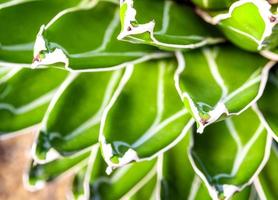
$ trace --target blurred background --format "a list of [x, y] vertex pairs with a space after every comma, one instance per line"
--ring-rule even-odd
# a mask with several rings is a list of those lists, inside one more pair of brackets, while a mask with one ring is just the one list
[[68, 192], [71, 177], [61, 177], [56, 181], [48, 185], [43, 189], [39, 191], [35, 192], [30, 192], [25, 189], [23, 185], [23, 175], [27, 169], [29, 164], [30, 158], [30, 151], [34, 137], [34, 133], [30, 133], [7, 139], [0, 140], [0, 200], [61, 200], [65, 199]]

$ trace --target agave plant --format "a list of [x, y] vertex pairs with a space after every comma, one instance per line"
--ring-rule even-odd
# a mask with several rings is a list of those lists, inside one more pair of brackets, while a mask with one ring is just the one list
[[110, 0], [0, 0], [0, 137], [7, 138], [35, 129], [37, 136], [32, 148], [32, 160], [28, 172], [24, 177], [25, 187], [30, 190], [40, 189], [47, 183], [66, 173], [72, 173], [74, 177], [70, 199], [101, 199], [105, 200], [130, 199], [169, 199], [180, 200], [231, 199], [235, 200], [278, 199], [278, 65], [278, 16], [277, 1], [255, 0]]

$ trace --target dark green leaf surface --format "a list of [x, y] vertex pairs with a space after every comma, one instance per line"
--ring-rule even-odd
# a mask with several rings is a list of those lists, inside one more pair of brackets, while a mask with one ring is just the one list
[[71, 190], [71, 198], [77, 200], [84, 198], [85, 194], [85, 190], [84, 185], [87, 169], [87, 167], [84, 167], [76, 173], [73, 179]]
[[34, 65], [35, 66], [49, 65], [57, 63], [64, 63], [64, 67], [69, 70], [95, 71], [116, 69], [121, 68], [126, 66], [126, 63], [137, 62], [155, 57], [164, 57], [168, 54], [164, 55], [154, 48], [143, 45], [135, 45], [124, 42], [118, 41], [116, 37], [120, 30], [120, 21], [118, 4], [106, 1], [100, 1], [90, 8], [84, 9], [77, 9], [64, 15], [41, 28], [41, 30], [38, 34], [34, 51], [35, 56]]
[[143, 63], [133, 66], [127, 67], [125, 74], [111, 101], [105, 111], [101, 126], [100, 139], [102, 151], [106, 161], [112, 169], [126, 164], [134, 160], [147, 159], [156, 155], [160, 152], [164, 151], [181, 139], [193, 122], [189, 113], [184, 108], [176, 91], [173, 77], [176, 67], [176, 62], [164, 60], [159, 62], [153, 61]]
[[119, 81], [122, 75], [122, 71], [117, 71], [115, 72], [87, 73], [78, 74], [72, 73], [70, 79], [62, 85], [51, 102], [43, 121], [42, 127], [40, 131], [36, 148], [36, 154], [39, 159], [44, 160], [44, 159], [48, 160], [47, 155], [52, 147], [61, 154], [64, 155], [68, 155], [79, 151], [98, 142], [98, 136], [101, 118], [104, 108], [110, 100]]
[[176, 82], [178, 86], [178, 90], [182, 98], [187, 109], [189, 110], [196, 120], [199, 128], [197, 132], [202, 132], [205, 127], [219, 119], [222, 116], [237, 115], [246, 109], [261, 96], [266, 84], [269, 70], [275, 63], [267, 60], [255, 54], [246, 52], [230, 45], [222, 45], [222, 46], [200, 49], [183, 53], [177, 53], [177, 58], [179, 63], [179, 67], [176, 73]]
[[93, 164], [91, 170], [91, 175], [89, 183], [90, 195], [89, 193], [90, 199], [103, 199], [107, 200], [122, 199], [130, 199], [134, 195], [141, 189], [143, 189], [143, 186], [153, 179], [155, 177], [156, 169], [156, 160], [137, 163], [133, 163], [118, 169], [108, 176], [105, 172], [106, 170], [106, 164], [103, 159], [101, 155], [100, 151], [97, 151], [95, 157], [94, 162], [87, 164]]
[[130, 200], [137, 200], [148, 199], [152, 200], [150, 199], [155, 199], [155, 194], [157, 193], [154, 193], [154, 192], [156, 188], [157, 182], [157, 177], [155, 176], [148, 182], [139, 190], [131, 197], [130, 196]]
[[[208, 127], [203, 134], [193, 133], [191, 152], [191, 161], [197, 174], [201, 177], [206, 184], [213, 198], [221, 197], [230, 198], [235, 192], [243, 189], [252, 183], [252, 182], [260, 172], [268, 160], [272, 139], [265, 127], [260, 120], [258, 115], [253, 109], [249, 109], [239, 116], [236, 116], [214, 124]], [[246, 122], [251, 122], [246, 127]]]
[[273, 103], [277, 103], [278, 101], [278, 68], [276, 65], [275, 68], [271, 71], [268, 82], [266, 88], [262, 97], [259, 101], [258, 104], [259, 108], [262, 113], [262, 120], [266, 122], [270, 129], [271, 129], [273, 134], [272, 134], [275, 140], [278, 141], [278, 108], [277, 106], [273, 106]]
[[278, 124], [277, 94], [278, 74], [276, 63], [278, 59], [278, 4], [265, 0], [0, 0], [0, 140], [19, 134], [24, 129], [38, 127], [36, 138], [31, 151], [33, 158], [24, 183], [27, 189], [35, 190], [65, 174], [72, 173], [74, 176], [70, 198], [78, 200], [94, 199], [99, 200], [229, 200], [278, 200], [277, 173], [278, 169], [277, 154]]
[[278, 181], [277, 183], [278, 175], [277, 173], [278, 169], [278, 150], [277, 143], [273, 143], [271, 154], [268, 162], [265, 167], [260, 174], [258, 179], [255, 182], [255, 186], [258, 192], [259, 197], [262, 199], [272, 200], [276, 200], [278, 197]]
[[41, 25], [46, 23], [54, 17], [58, 12], [70, 7], [76, 6], [81, 0], [36, 0], [30, 1], [27, 0], [23, 1], [10, 1], [8, 2], [10, 6], [4, 6], [0, 3], [0, 62], [21, 63], [32, 63], [33, 55], [33, 48], [36, 37], [36, 35], [39, 30]]
[[168, 151], [162, 155], [158, 161], [158, 166], [160, 166], [157, 173], [160, 180], [160, 199], [164, 200], [173, 199], [196, 199], [209, 200], [211, 199], [207, 190], [205, 186], [202, 182], [200, 178], [195, 173], [191, 165], [188, 156], [189, 144], [190, 132], [186, 137], [173, 148]]
[[15, 68], [13, 69], [1, 71], [0, 80], [0, 135], [6, 134], [24, 129], [34, 125], [40, 123], [46, 111], [48, 105], [51, 99], [55, 93], [58, 87], [63, 81], [67, 75], [67, 72], [61, 70], [53, 69], [42, 69], [38, 70], [24, 69]]
[[276, 48], [278, 44], [277, 35], [277, 27], [278, 27], [275, 13], [271, 9], [271, 5], [267, 1], [261, 0], [243, 0], [239, 1], [235, 1], [230, 7], [228, 11], [220, 12], [214, 12], [206, 13], [202, 11], [199, 11], [199, 14], [203, 16], [205, 20], [213, 24], [217, 24], [227, 38], [232, 42], [238, 46], [246, 50], [251, 51], [259, 51], [263, 49], [272, 49]]
[[193, 11], [191, 7], [178, 4], [171, 0], [158, 0], [154, 1], [144, 0], [125, 0], [121, 2], [121, 12], [120, 10], [122, 28], [118, 38], [135, 43], [147, 44], [156, 46], [162, 49], [172, 50], [181, 49], [193, 49], [205, 45], [218, 43], [222, 41], [221, 37], [213, 27], [203, 22]]
[[86, 166], [88, 156], [90, 155], [90, 151], [85, 151], [87, 152], [80, 152], [77, 154], [70, 157], [62, 158], [55, 160], [52, 161], [45, 164], [37, 164], [33, 161], [31, 164], [26, 180], [27, 188], [28, 186], [30, 190], [35, 190], [40, 189], [44, 186], [45, 182], [48, 182], [53, 180], [59, 176], [63, 174], [64, 174], [70, 170], [77, 171], [81, 169], [85, 164]]

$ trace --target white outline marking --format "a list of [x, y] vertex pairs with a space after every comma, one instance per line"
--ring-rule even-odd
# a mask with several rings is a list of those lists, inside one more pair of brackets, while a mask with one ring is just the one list
[[215, 15], [217, 16], [212, 17], [207, 13], [201, 9], [197, 9], [197, 13], [206, 21], [214, 25], [219, 24], [221, 21], [232, 17], [234, 10], [243, 5], [249, 3], [251, 3], [257, 7], [260, 15], [263, 20], [265, 24], [265, 29], [263, 34], [260, 39], [255, 38], [254, 36], [240, 30], [233, 27], [226, 27], [231, 30], [236, 32], [249, 38], [254, 41], [258, 44], [257, 50], [261, 50], [263, 47], [265, 39], [271, 35], [274, 27], [278, 22], [277, 19], [274, 23], [269, 20], [271, 16], [276, 16], [278, 15], [274, 15], [271, 11], [271, 6], [267, 1], [261, 0], [240, 0], [235, 2], [230, 6], [230, 7], [228, 12], [223, 14]]
[[[272, 138], [264, 124], [262, 126], [267, 130], [266, 143], [266, 145], [264, 151], [264, 155], [260, 165], [259, 165], [257, 169], [253, 174], [248, 181], [240, 186], [229, 185], [223, 184], [223, 187], [225, 198], [226, 196], [225, 200], [229, 199], [235, 192], [239, 192], [241, 191], [248, 186], [252, 184], [264, 167], [268, 160], [270, 155], [271, 148], [272, 142]], [[204, 182], [208, 190], [210, 195], [214, 200], [218, 200], [218, 197], [216, 189], [209, 183], [206, 177], [203, 173], [197, 166], [190, 152], [193, 148], [194, 144], [193, 137], [191, 137], [190, 148], [188, 153], [190, 162], [191, 163], [194, 170]], [[259, 116], [253, 106], [252, 108], [255, 112], [259, 119]]]
[[[145, 24], [137, 24], [139, 25], [133, 27], [132, 22], [136, 21], [136, 11], [133, 7], [133, 0], [124, 0], [126, 1], [121, 1], [121, 6], [126, 3], [127, 7], [127, 8], [124, 20], [124, 24], [122, 24], [123, 27], [121, 32], [118, 36], [119, 41], [125, 39], [123, 38], [129, 37], [138, 41], [140, 41], [140, 39], [134, 37], [131, 35], [135, 35], [145, 33], [149, 33], [151, 39], [155, 45], [160, 46], [177, 49], [193, 49], [209, 44], [214, 44], [218, 43], [223, 42], [223, 38], [216, 38], [208, 37], [201, 41], [197, 43], [184, 45], [172, 44], [165, 43], [159, 41], [155, 38], [154, 33], [155, 22], [151, 21]], [[145, 42], [143, 41], [141, 40], [141, 42]]]
[[260, 200], [267, 200], [267, 198], [265, 194], [262, 186], [258, 177], [256, 178], [255, 178], [253, 183], [255, 188]]
[[[42, 121], [41, 128], [42, 131], [47, 131], [47, 123], [49, 116], [51, 112], [58, 100], [60, 96], [64, 91], [78, 75], [78, 73], [70, 73], [68, 76], [60, 86], [54, 96], [53, 96], [51, 101], [46, 112]], [[51, 148], [47, 153], [46, 155], [46, 159], [42, 160], [40, 160], [36, 154], [36, 147], [38, 144], [38, 139], [36, 138], [35, 142], [33, 143], [31, 152], [33, 160], [34, 159], [37, 163], [44, 164], [61, 156], [55, 151], [55, 150]], [[39, 135], [36, 136], [38, 137]]]
[[[185, 58], [181, 52], [177, 51], [176, 56], [178, 64], [178, 67], [175, 74], [175, 82], [176, 88], [182, 100], [187, 99], [190, 105], [192, 113], [198, 124], [198, 128], [197, 132], [202, 133], [205, 128], [206, 127], [211, 124], [218, 120], [221, 115], [225, 114], [228, 116], [239, 115], [253, 105], [262, 95], [266, 85], [268, 78], [269, 70], [277, 63], [273, 61], [269, 61], [262, 69], [259, 77], [253, 78], [253, 75], [251, 75], [251, 80], [248, 79], [246, 83], [245, 83], [240, 87], [229, 94], [218, 102], [215, 106], [213, 110], [208, 113], [210, 117], [206, 124], [204, 126], [201, 122], [202, 120], [199, 114], [199, 112], [194, 102], [190, 96], [187, 92], [183, 92], [180, 87], [180, 76], [185, 69], [186, 65]], [[248, 104], [239, 111], [234, 113], [229, 112], [226, 107], [225, 104], [232, 98], [242, 91], [258, 82], [260, 78], [260, 83], [258, 91], [256, 96], [251, 100], [249, 104]], [[219, 84], [220, 83], [224, 82], [220, 75], [217, 73], [218, 78], [217, 79]], [[225, 86], [222, 86], [222, 98], [226, 91]], [[211, 70], [214, 72], [216, 70]], [[211, 74], [214, 76], [216, 74]]]

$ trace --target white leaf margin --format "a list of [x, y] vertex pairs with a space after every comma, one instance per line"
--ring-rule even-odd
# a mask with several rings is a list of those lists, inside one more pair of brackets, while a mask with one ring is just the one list
[[[29, 181], [29, 172], [32, 166], [31, 165], [31, 161], [30, 159], [28, 166], [25, 171], [23, 175], [23, 185], [26, 190], [31, 192], [35, 192], [42, 189], [47, 183], [48, 182], [44, 180], [40, 180], [35, 183], [35, 185], [31, 185]], [[80, 171], [83, 167], [87, 166], [88, 162], [90, 159], [90, 157], [87, 157], [78, 163], [67, 170], [66, 170], [56, 177], [54, 178], [57, 179], [58, 179], [62, 177], [67, 177], [71, 176], [76, 173]], [[98, 146], [97, 144], [89, 148], [87, 148], [71, 156], [73, 159], [73, 157], [77, 157], [82, 154], [88, 152], [92, 149], [98, 148]], [[34, 164], [48, 164], [46, 163], [40, 163], [36, 162], [33, 158]], [[58, 157], [60, 158], [55, 158], [57, 159], [61, 159], [63, 157]], [[49, 162], [56, 160], [54, 159], [50, 161]]]
[[[217, 16], [212, 17], [206, 12], [200, 9], [196, 9], [196, 12], [207, 22], [211, 24], [216, 25], [220, 23], [221, 21], [229, 18], [232, 17], [233, 11], [237, 8], [247, 3], [251, 3], [255, 5], [258, 9], [263, 20], [265, 24], [265, 29], [263, 34], [260, 40], [259, 40], [255, 38], [251, 35], [247, 33], [241, 31], [237, 29], [231, 27], [231, 30], [232, 29], [238, 33], [243, 35], [249, 38], [258, 44], [257, 50], [262, 50], [264, 41], [267, 37], [271, 36], [273, 28], [278, 22], [278, 15], [273, 14], [270, 10], [271, 6], [267, 1], [263, 0], [241, 0], [234, 2], [230, 7], [228, 12], [223, 14], [215, 15]], [[276, 21], [271, 22], [270, 18], [276, 19], [274, 20]]]
[[162, 154], [177, 144], [188, 132], [188, 131], [193, 125], [195, 121], [193, 118], [190, 119], [183, 129], [180, 134], [175, 140], [165, 147], [153, 155], [149, 157], [143, 158], [139, 158], [136, 151], [131, 148], [129, 148], [123, 157], [119, 158], [119, 163], [113, 163], [110, 159], [113, 155], [112, 151], [113, 152], [111, 144], [107, 143], [106, 140], [104, 133], [104, 129], [107, 116], [110, 110], [113, 106], [117, 99], [121, 93], [121, 92], [129, 80], [133, 72], [134, 66], [135, 65], [128, 65], [120, 82], [118, 87], [115, 91], [114, 94], [104, 110], [103, 115], [101, 121], [99, 137], [99, 141], [101, 148], [103, 157], [108, 166], [106, 172], [108, 174], [112, 173], [113, 170], [120, 167], [124, 166], [133, 161], [137, 162], [141, 162], [154, 159], [156, 157]]
[[[169, 48], [180, 49], [180, 50], [185, 49], [193, 49], [204, 46], [210, 44], [216, 44], [224, 41], [224, 39], [222, 38], [213, 38], [209, 37], [205, 38], [201, 41], [199, 43], [193, 44], [182, 45], [165, 43], [157, 40], [154, 35], [154, 30], [155, 24], [154, 20], [151, 21], [145, 24], [138, 24], [136, 27], [132, 25], [132, 21], [136, 21], [136, 12], [137, 12], [133, 7], [133, 0], [120, 0], [120, 5], [126, 4], [127, 6], [127, 10], [125, 15], [123, 27], [121, 32], [118, 36], [119, 41], [120, 40], [124, 40], [126, 37], [130, 37], [134, 40], [140, 42], [145, 42], [140, 39], [132, 36], [144, 33], [149, 33], [152, 41], [156, 46], [161, 46]], [[165, 18], [167, 17], [162, 17]]]
[[48, 107], [41, 124], [41, 128], [37, 131], [37, 135], [35, 141], [32, 146], [31, 151], [32, 157], [35, 161], [37, 163], [42, 164], [47, 163], [54, 160], [59, 158], [60, 157], [61, 157], [59, 153], [55, 150], [52, 147], [46, 154], [46, 159], [42, 160], [36, 155], [36, 148], [38, 144], [37, 141], [38, 143], [39, 130], [45, 131], [46, 130], [47, 130], [46, 124], [47, 126], [47, 121], [51, 112], [59, 98], [66, 89], [75, 79], [80, 74], [78, 73], [70, 73], [66, 78], [62, 84], [60, 86], [52, 98], [52, 99]]
[[[247, 186], [249, 186], [255, 182], [256, 180], [260, 172], [261, 172], [268, 161], [270, 156], [272, 143], [272, 135], [263, 121], [261, 121], [261, 122], [263, 126], [267, 131], [266, 145], [264, 151], [264, 156], [261, 163], [257, 169], [247, 182], [239, 187], [238, 186], [230, 185], [223, 185], [223, 191], [225, 198], [224, 200], [227, 200], [231, 198], [236, 192], [240, 192], [244, 190]], [[208, 190], [210, 195], [213, 200], [218, 200], [218, 193], [216, 189], [209, 183], [205, 175], [197, 166], [190, 152], [193, 147], [194, 143], [194, 142], [191, 136], [190, 146], [188, 152], [188, 156], [191, 164], [195, 172], [202, 180], [205, 184]], [[260, 119], [260, 113], [258, 113], [257, 106], [255, 103], [252, 107], [254, 111], [258, 116]]]
[[[0, 109], [5, 109], [17, 115], [25, 113], [42, 105], [45, 103], [50, 102], [50, 100], [54, 95], [56, 91], [59, 87], [58, 87], [53, 90], [41, 96], [27, 104], [21, 106], [17, 108], [10, 104], [4, 103], [0, 103]], [[12, 138], [20, 135], [27, 134], [31, 132], [35, 132], [40, 128], [41, 124], [39, 123], [16, 131], [10, 132], [2, 132], [0, 136], [0, 140], [4, 140]], [[23, 69], [22, 67], [14, 66], [12, 68], [8, 67], [6, 68], [10, 71], [0, 79], [0, 84], [6, 82], [18, 73]]]
[[[83, 195], [78, 197], [78, 200], [88, 200], [90, 196], [90, 179], [91, 175], [93, 172], [95, 160], [97, 159], [97, 155], [100, 150], [99, 144], [96, 144], [96, 145], [92, 147], [90, 156], [87, 163], [87, 167], [83, 183], [84, 193]], [[120, 196], [119, 200], [127, 200], [131, 198], [138, 191], [149, 181], [156, 175], [158, 164], [158, 160], [154, 165], [152, 169], [147, 173], [145, 177], [140, 180], [127, 192], [121, 197]], [[118, 169], [112, 177], [108, 178], [107, 176], [107, 181], [112, 184], [113, 183], [120, 179], [131, 166], [129, 165], [130, 166], [126, 166], [123, 168]], [[104, 180], [106, 178], [102, 177], [101, 177], [94, 182], [97, 184], [99, 180], [100, 181]], [[69, 197], [73, 200], [74, 196], [72, 192]]]
[[[33, 51], [34, 60], [30, 68], [44, 68], [48, 65], [59, 63], [64, 63], [64, 69], [71, 72], [97, 72], [110, 71], [119, 70], [126, 67], [126, 65], [133, 64], [137, 64], [148, 60], [155, 59], [171, 57], [173, 54], [165, 52], [160, 52], [148, 53], [139, 58], [132, 61], [122, 63], [118, 65], [105, 68], [82, 69], [78, 70], [70, 67], [69, 59], [61, 48], [55, 48], [52, 52], [44, 54], [45, 55], [44, 59], [39, 57], [39, 53], [42, 51], [47, 50], [46, 44], [46, 40], [44, 39], [43, 34], [48, 28], [66, 14], [74, 12], [81, 10], [86, 10], [90, 9], [94, 7], [101, 1], [105, 1], [113, 3], [117, 3], [112, 0], [83, 0], [78, 6], [71, 8], [66, 9], [57, 14], [54, 18], [52, 18], [48, 24], [41, 26], [40, 30], [37, 35], [34, 46], [34, 53]], [[107, 42], [105, 37], [103, 43]], [[116, 13], [118, 18], [118, 10]], [[107, 28], [112, 28], [111, 26]], [[110, 32], [109, 30], [106, 31]]]
[[[199, 114], [198, 110], [189, 94], [187, 92], [183, 92], [181, 88], [180, 87], [180, 76], [182, 72], [186, 69], [186, 61], [184, 57], [183, 56], [181, 51], [176, 51], [176, 58], [178, 63], [178, 67], [175, 73], [174, 79], [175, 81], [176, 88], [182, 100], [185, 98], [189, 101], [191, 109], [193, 113], [193, 117], [195, 118], [198, 125], [198, 129], [197, 132], [202, 133], [206, 127], [215, 122], [222, 116], [220, 115], [226, 114], [227, 116], [238, 115], [239, 115], [245, 111], [255, 103], [258, 101], [258, 100], [263, 94], [267, 82], [270, 69], [277, 63], [274, 61], [269, 61], [263, 68], [260, 76], [260, 83], [259, 90], [256, 96], [256, 97], [237, 113], [230, 113], [227, 108], [226, 108], [224, 99], [220, 99], [213, 110], [208, 113], [210, 117], [206, 124], [201, 123], [202, 120]], [[225, 85], [222, 85], [222, 83], [217, 81], [219, 83], [220, 88], [225, 88]], [[217, 80], [218, 78], [218, 74], [213, 74], [214, 78]]]
[[27, 2], [33, 1], [37, 1], [35, 0], [10, 0], [10, 1], [3, 3], [0, 4], [0, 10], [6, 8], [20, 4]]
[[269, 50], [264, 50], [260, 52], [260, 54], [268, 59], [278, 62], [278, 54]]

